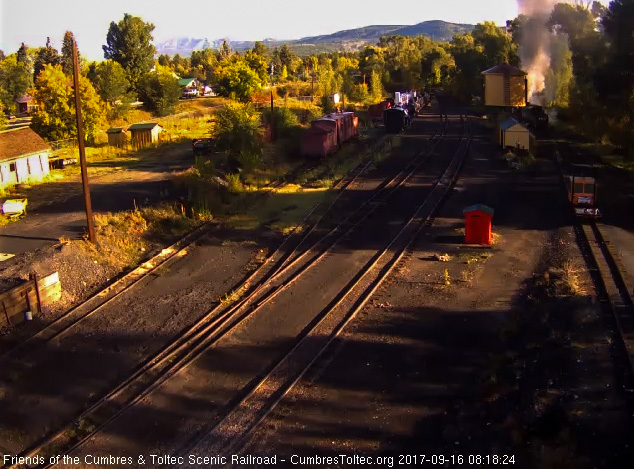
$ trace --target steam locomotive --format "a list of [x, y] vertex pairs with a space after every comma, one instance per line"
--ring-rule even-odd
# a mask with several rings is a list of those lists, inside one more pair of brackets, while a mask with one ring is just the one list
[[543, 107], [537, 105], [530, 104], [520, 109], [520, 118], [534, 130], [542, 130], [547, 128], [549, 121], [548, 114], [544, 111]]

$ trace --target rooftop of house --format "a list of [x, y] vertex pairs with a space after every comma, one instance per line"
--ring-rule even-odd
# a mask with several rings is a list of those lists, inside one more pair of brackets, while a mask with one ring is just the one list
[[134, 124], [128, 127], [129, 132], [130, 131], [137, 130], [151, 130], [158, 126], [162, 128], [158, 123], [140, 123], [138, 124]]
[[6, 161], [16, 159], [20, 157], [42, 152], [51, 149], [50, 145], [45, 141], [35, 132], [29, 127], [23, 127], [21, 128], [8, 130], [0, 132], [0, 161]]
[[182, 78], [178, 80], [179, 84], [182, 88], [184, 86], [188, 86], [192, 85], [195, 79], [196, 78]]
[[481, 73], [483, 74], [492, 74], [514, 76], [526, 76], [527, 73], [507, 63], [503, 63], [505, 64], [500, 64], [486, 70]]
[[16, 103], [22, 104], [31, 102], [33, 99], [33, 97], [29, 95], [24, 95], [16, 99]]

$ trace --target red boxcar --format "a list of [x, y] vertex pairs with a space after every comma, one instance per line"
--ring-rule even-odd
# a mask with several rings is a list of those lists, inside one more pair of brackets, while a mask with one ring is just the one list
[[336, 129], [326, 129], [318, 125], [314, 125], [302, 134], [300, 147], [301, 155], [306, 156], [325, 157], [337, 151], [338, 148], [336, 134]]
[[355, 117], [353, 112], [341, 112], [337, 113], [333, 113], [325, 117], [333, 119], [337, 122], [338, 140], [339, 144], [340, 144], [358, 136], [358, 118]]
[[377, 104], [370, 105], [368, 108], [368, 114], [370, 118], [374, 121], [383, 121], [383, 111], [391, 107], [391, 103], [388, 101], [384, 101]]

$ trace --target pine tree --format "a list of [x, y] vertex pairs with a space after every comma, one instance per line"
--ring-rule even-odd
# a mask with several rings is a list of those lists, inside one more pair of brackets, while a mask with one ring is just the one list
[[34, 65], [34, 71], [33, 76], [35, 80], [41, 71], [45, 65], [55, 65], [60, 63], [60, 57], [57, 50], [53, 48], [50, 41], [50, 37], [47, 38], [46, 46], [39, 49]]
[[18, 63], [21, 63], [28, 67], [28, 63], [27, 48], [23, 41], [20, 47], [17, 52], [17, 59]]
[[221, 60], [229, 58], [231, 55], [231, 49], [226, 39], [223, 41], [219, 52]]
[[[73, 50], [74, 36], [70, 31], [66, 31], [63, 38], [63, 42], [61, 52], [61, 61], [63, 70], [66, 75], [71, 76], [73, 72]], [[80, 58], [78, 50], [78, 59]]]

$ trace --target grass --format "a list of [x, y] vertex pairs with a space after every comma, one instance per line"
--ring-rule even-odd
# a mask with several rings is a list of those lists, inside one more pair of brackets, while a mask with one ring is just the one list
[[[97, 242], [93, 244], [85, 240], [77, 241], [88, 254], [98, 263], [121, 270], [135, 266], [141, 261], [152, 242], [162, 241], [181, 236], [197, 227], [207, 219], [199, 217], [195, 218], [189, 218], [175, 206], [165, 206], [139, 209], [131, 211], [111, 213], [100, 213], [94, 215]], [[61, 238], [59, 242], [71, 242]]]
[[228, 306], [236, 302], [243, 296], [247, 289], [246, 284], [240, 288], [236, 290], [231, 291], [231, 292], [219, 297], [220, 304], [224, 306]]
[[585, 295], [587, 292], [583, 286], [580, 277], [581, 270], [577, 269], [571, 261], [566, 261], [561, 267], [551, 268], [544, 273], [544, 277], [549, 285], [551, 294], [555, 296], [576, 296]]

